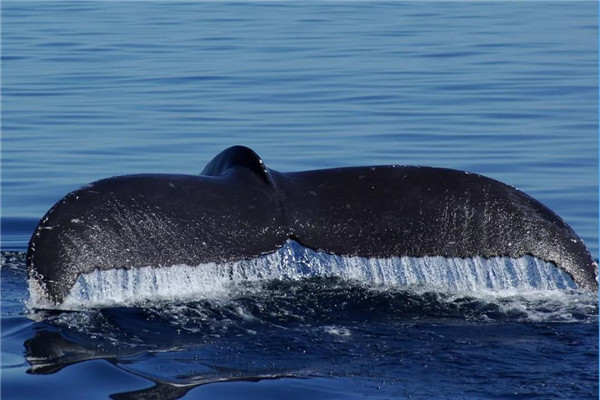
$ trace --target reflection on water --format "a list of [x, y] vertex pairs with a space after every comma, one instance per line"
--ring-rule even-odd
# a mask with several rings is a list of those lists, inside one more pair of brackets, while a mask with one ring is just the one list
[[[548, 397], [565, 387], [567, 380], [576, 373], [586, 385], [573, 386], [568, 392], [576, 398], [588, 397], [597, 391], [597, 369], [579, 367], [597, 356], [597, 297], [589, 292], [548, 290], [530, 294], [510, 293], [475, 297], [458, 293], [397, 289], [352, 284], [337, 278], [312, 278], [294, 281], [268, 280], [240, 284], [239, 290], [231, 290], [228, 296], [189, 302], [155, 301], [133, 307], [113, 307], [74, 312], [32, 311], [24, 318], [22, 297], [27, 288], [23, 253], [4, 253], [2, 263], [3, 369], [5, 373], [20, 369], [32, 376], [51, 376], [60, 383], [69, 378], [70, 385], [61, 389], [66, 397], [79, 396], [90, 389], [73, 383], [73, 375], [82, 379], [95, 374], [107, 374], [93, 360], [102, 361], [121, 372], [116, 381], [107, 384], [106, 389], [115, 398], [178, 398], [190, 392], [224, 393], [208, 387], [221, 382], [249, 382], [259, 380], [256, 385], [268, 385], [276, 394], [279, 383], [288, 391], [295, 386], [299, 397], [312, 387], [317, 393], [326, 393], [312, 377], [324, 377], [328, 395], [347, 398], [353, 385], [361, 385], [356, 390], [386, 397], [407, 396], [417, 393], [432, 397], [439, 396], [439, 385], [443, 385], [450, 397], [469, 394], [476, 398], [505, 395], [507, 385]], [[19, 386], [19, 392], [33, 398], [37, 385]], [[552, 353], [542, 353], [546, 362], [540, 364], [540, 346], [553, 349]], [[236, 397], [253, 387], [245, 387], [229, 394]], [[497, 381], [497, 370], [507, 373], [507, 378]], [[473, 386], [473, 377], [489, 383]], [[140, 382], [126, 381], [131, 376], [141, 378]], [[547, 385], [541, 388], [535, 383], [541, 381]], [[556, 366], [560, 366], [561, 374], [556, 374]]]
[[[555, 321], [585, 322], [577, 328], [588, 334], [594, 332], [597, 319], [597, 304], [592, 293], [548, 291], [546, 295], [526, 297], [521, 295], [481, 298], [438, 292], [419, 292], [354, 286], [337, 279], [313, 278], [301, 281], [265, 281], [225, 298], [184, 303], [164, 302], [149, 303], [143, 308], [106, 308], [75, 312], [38, 312], [31, 315], [37, 321], [33, 327], [33, 336], [26, 339], [24, 345], [29, 374], [55, 374], [72, 365], [96, 359], [106, 360], [119, 369], [154, 383], [150, 388], [114, 394], [113, 398], [131, 399], [146, 398], [178, 398], [194, 388], [210, 383], [318, 376], [343, 378], [358, 376], [370, 385], [385, 380], [391, 385], [406, 385], [405, 380], [412, 381], [413, 390], [424, 390], [416, 382], [444, 371], [445, 384], [457, 391], [466, 390], [479, 365], [505, 362], [490, 359], [491, 355], [475, 349], [500, 346], [514, 356], [538, 352], [536, 338], [542, 328], [552, 336], [569, 327]], [[485, 393], [502, 393], [505, 385], [487, 387]], [[514, 365], [515, 371], [528, 367], [524, 361]], [[452, 372], [452, 365], [461, 366], [461, 370]], [[546, 321], [541, 325], [534, 324], [541, 319]]]
[[[68, 339], [53, 331], [44, 330], [36, 332], [34, 337], [25, 341], [25, 356], [31, 367], [27, 372], [31, 374], [39, 374], [43, 375], [56, 373], [64, 368], [77, 363], [97, 359], [103, 359], [120, 368], [123, 362], [123, 368], [126, 372], [133, 373], [155, 383], [155, 385], [144, 389], [128, 392], [114, 394], [109, 397], [117, 400], [154, 399], [179, 399], [192, 389], [200, 385], [218, 382], [243, 381], [254, 382], [267, 379], [293, 378], [293, 375], [277, 374], [271, 371], [266, 371], [262, 374], [258, 371], [251, 371], [253, 375], [244, 376], [242, 371], [233, 370], [229, 371], [225, 368], [214, 368], [217, 373], [213, 376], [207, 374], [178, 376], [178, 382], [164, 382], [154, 375], [127, 368], [124, 359], [130, 359], [140, 354], [132, 349], [111, 349], [98, 344], [98, 341], [94, 339], [92, 344], [88, 339], [86, 346]], [[156, 351], [168, 351], [168, 348]]]

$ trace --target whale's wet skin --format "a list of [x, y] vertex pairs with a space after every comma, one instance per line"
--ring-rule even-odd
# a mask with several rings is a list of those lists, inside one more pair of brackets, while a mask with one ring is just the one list
[[[27, 254], [30, 285], [39, 308], [64, 308], [71, 292], [84, 293], [96, 282], [95, 291], [111, 293], [115, 281], [120, 281], [129, 297], [134, 296], [144, 282], [138, 269], [180, 265], [203, 270], [190, 271], [184, 267], [171, 274], [155, 273], [154, 278], [163, 288], [178, 274], [197, 277], [189, 286], [211, 286], [211, 277], [240, 274], [272, 274], [267, 265], [280, 263], [279, 277], [298, 277], [298, 268], [307, 270], [305, 274], [318, 273], [349, 278], [356, 273], [359, 279], [383, 283], [416, 284], [472, 289], [481, 288], [544, 287], [551, 263], [563, 273], [549, 287], [577, 287], [595, 291], [598, 287], [598, 266], [583, 241], [566, 222], [543, 204], [515, 188], [485, 176], [444, 168], [393, 165], [340, 168], [284, 173], [269, 169], [254, 151], [244, 146], [232, 146], [215, 156], [199, 175], [151, 174], [118, 176], [97, 181], [69, 193], [47, 211], [32, 234]], [[313, 264], [324, 257], [329, 259], [324, 263], [339, 266], [339, 272]], [[297, 257], [291, 240], [306, 247]], [[361, 263], [371, 265], [370, 270], [356, 266]], [[265, 259], [265, 254], [275, 254], [272, 260]], [[154, 273], [145, 269], [142, 276]]]
[[[445, 399], [460, 395], [469, 398], [506, 394], [508, 384], [512, 394], [533, 394], [544, 397], [561, 390], [574, 373], [587, 385], [569, 386], [568, 398], [591, 398], [597, 391], [597, 368], [587, 362], [597, 350], [597, 301], [594, 293], [578, 289], [566, 274], [551, 265], [531, 258], [518, 259], [470, 260], [413, 259], [379, 260], [334, 257], [316, 253], [290, 241], [282, 250], [252, 262], [221, 265], [200, 269], [181, 266], [95, 272], [80, 278], [65, 304], [78, 311], [42, 311], [29, 308], [28, 320], [19, 315], [23, 306], [22, 297], [27, 288], [24, 253], [3, 253], [2, 288], [4, 315], [16, 314], [3, 323], [3, 341], [23, 341], [28, 372], [40, 375], [62, 373], [75, 363], [109, 363], [104, 368], [118, 368], [142, 379], [138, 382], [123, 382], [122, 390], [107, 392], [115, 398], [178, 398], [188, 393], [210, 393], [211, 383], [224, 381], [255, 396], [266, 386], [298, 397], [307, 390], [322, 390], [332, 378], [337, 384], [328, 389], [332, 397], [344, 395], [351, 384], [382, 398], [408, 396], [420, 398], [438, 397], [443, 384]], [[557, 362], [565, 374], [548, 379]], [[428, 276], [416, 272], [425, 264], [431, 269]], [[496, 375], [499, 367], [505, 375], [501, 381]], [[36, 299], [31, 298], [26, 306], [35, 307]], [[529, 369], [526, 379], [521, 370]], [[313, 377], [307, 388], [306, 377]], [[11, 366], [10, 356], [3, 362]], [[474, 380], [487, 385], [473, 385]]]

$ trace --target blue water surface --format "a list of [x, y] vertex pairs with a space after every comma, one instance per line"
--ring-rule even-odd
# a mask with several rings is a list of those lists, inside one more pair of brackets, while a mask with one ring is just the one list
[[480, 173], [513, 185], [544, 203], [571, 225], [598, 259], [598, 6], [596, 2], [226, 2], [7, 1], [2, 1], [2, 144], [2, 397], [7, 399], [68, 398], [293, 398], [552, 398], [581, 399], [598, 397], [597, 301], [585, 295], [578, 306], [572, 298], [483, 299], [348, 287], [338, 282], [307, 282], [289, 287], [270, 282], [221, 302], [174, 303], [48, 315], [33, 314], [24, 307], [28, 296], [23, 252], [38, 220], [62, 195], [87, 183], [108, 176], [146, 172], [199, 173], [212, 157], [231, 144], [250, 145], [272, 169], [289, 171], [351, 165], [414, 164], [447, 167]]

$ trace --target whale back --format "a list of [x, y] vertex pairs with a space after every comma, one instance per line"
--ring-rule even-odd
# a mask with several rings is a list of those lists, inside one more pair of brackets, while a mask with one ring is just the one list
[[273, 182], [271, 176], [262, 159], [250, 148], [243, 146], [233, 146], [218, 154], [206, 165], [201, 174], [207, 176], [222, 176], [234, 170], [242, 168], [249, 170], [256, 176], [261, 178], [267, 184], [272, 186]]

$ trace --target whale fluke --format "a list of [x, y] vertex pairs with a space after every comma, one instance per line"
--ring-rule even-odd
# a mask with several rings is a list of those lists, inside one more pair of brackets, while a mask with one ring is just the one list
[[30, 282], [44, 290], [55, 304], [60, 304], [80, 275], [96, 270], [125, 269], [148, 266], [194, 265], [250, 259], [275, 251], [292, 239], [311, 249], [343, 256], [384, 257], [402, 256], [487, 257], [503, 256], [516, 258], [528, 255], [553, 263], [572, 277], [579, 287], [597, 291], [597, 265], [581, 239], [560, 217], [536, 200], [513, 187], [481, 175], [443, 168], [404, 166], [353, 167], [286, 173], [268, 169], [258, 155], [248, 147], [234, 146], [217, 155], [199, 175], [151, 174], [119, 176], [97, 181], [68, 194], [48, 211], [35, 230], [29, 244], [27, 259]]

